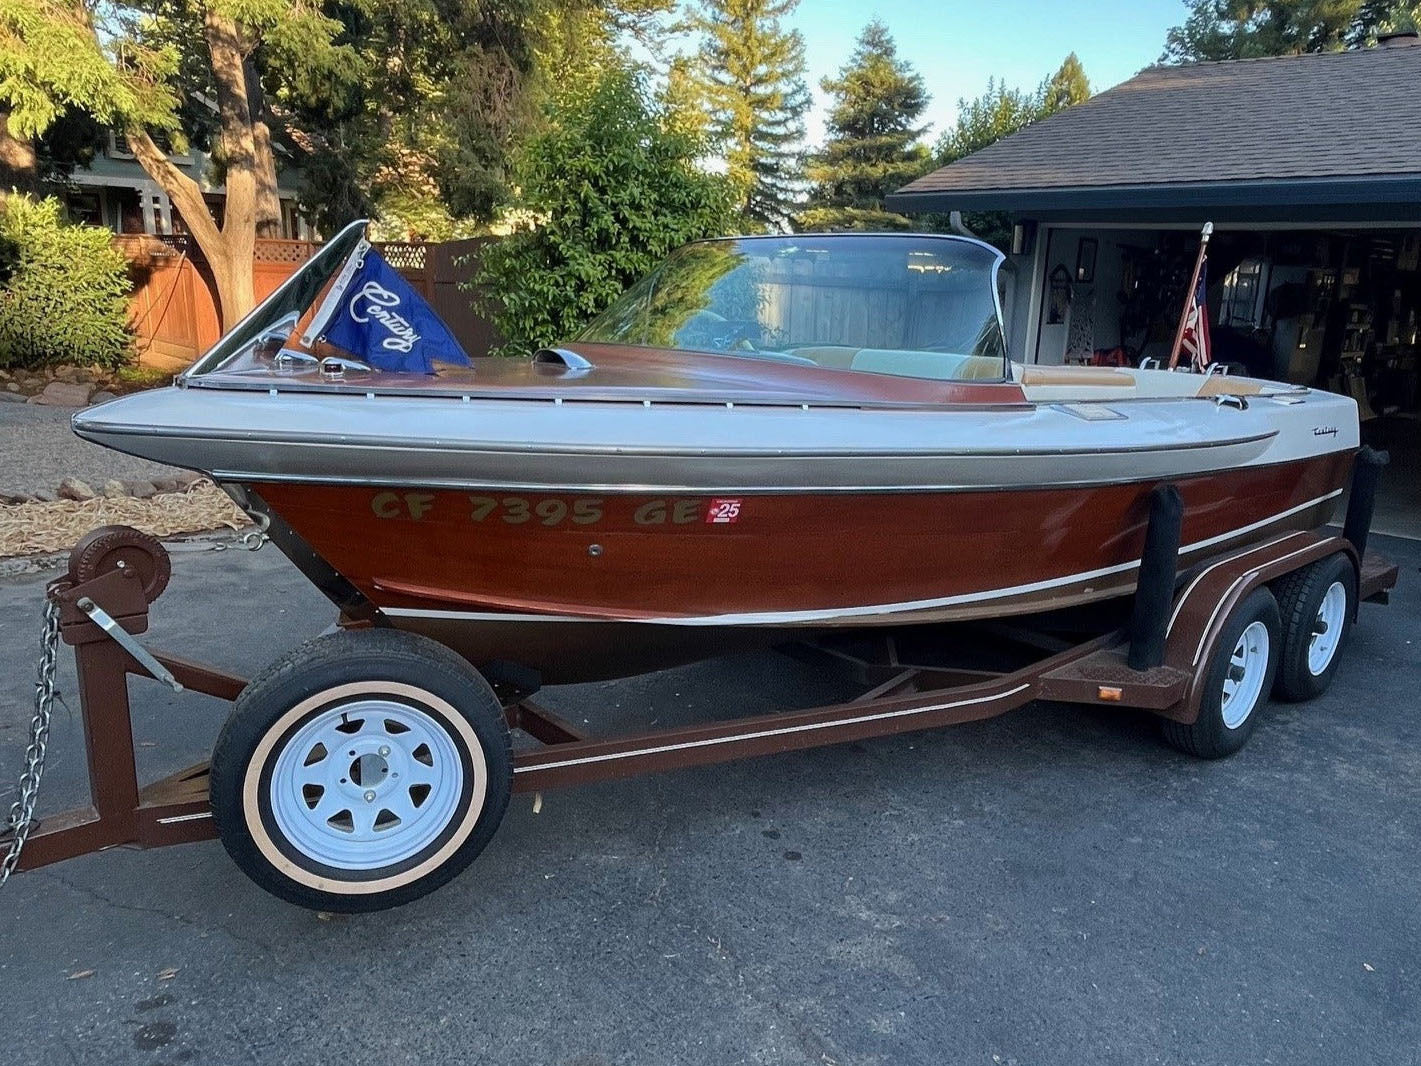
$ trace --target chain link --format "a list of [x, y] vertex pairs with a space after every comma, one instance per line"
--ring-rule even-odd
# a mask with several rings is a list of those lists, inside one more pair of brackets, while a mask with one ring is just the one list
[[17, 798], [11, 805], [6, 827], [13, 834], [7, 853], [0, 861], [0, 887], [4, 886], [16, 866], [33, 824], [40, 782], [44, 768], [55, 693], [55, 679], [60, 628], [60, 606], [54, 598], [46, 597], [34, 704], [24, 768], [19, 780]]

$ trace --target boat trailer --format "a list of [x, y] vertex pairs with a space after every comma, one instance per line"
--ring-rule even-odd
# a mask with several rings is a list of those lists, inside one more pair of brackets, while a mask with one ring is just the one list
[[[1237, 610], [1258, 590], [1271, 585], [1281, 596], [1286, 578], [1343, 558], [1354, 582], [1349, 610], [1362, 601], [1386, 602], [1399, 568], [1365, 551], [1382, 452], [1359, 454], [1343, 535], [1297, 531], [1224, 555], [1183, 574], [1176, 573], [1182, 509], [1177, 491], [1167, 485], [1154, 491], [1141, 572], [1128, 623], [1075, 644], [1020, 626], [997, 626], [1008, 643], [1033, 649], [1028, 664], [1003, 671], [902, 662], [894, 640], [878, 640], [876, 654], [852, 639], [785, 649], [850, 666], [866, 687], [856, 698], [837, 704], [606, 738], [593, 737], [538, 702], [526, 687], [494, 682], [507, 726], [529, 735], [540, 746], [513, 754], [511, 791], [523, 793], [984, 720], [1039, 700], [1145, 710], [1164, 719], [1166, 739], [1198, 754], [1223, 754], [1200, 750], [1191, 735], [1221, 656], [1235, 652], [1220, 642]], [[148, 629], [150, 609], [168, 581], [168, 554], [155, 540], [127, 527], [105, 527], [89, 535], [72, 551], [67, 574], [49, 585], [46, 618], [50, 694], [56, 641], [74, 648], [91, 798], [89, 805], [37, 818], [34, 808], [47, 730], [35, 729], [8, 831], [0, 834], [0, 885], [11, 869], [31, 869], [119, 845], [148, 848], [208, 839], [218, 835], [209, 798], [209, 762], [143, 785], [138, 782], [127, 679], [138, 676], [227, 701], [236, 701], [248, 679], [168, 652], [146, 648], [134, 638]]]

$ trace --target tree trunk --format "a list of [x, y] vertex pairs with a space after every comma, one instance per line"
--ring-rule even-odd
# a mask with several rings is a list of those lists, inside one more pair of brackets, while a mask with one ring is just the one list
[[209, 9], [204, 18], [204, 30], [216, 86], [221, 142], [227, 171], [225, 207], [221, 227], [213, 220], [198, 184], [173, 164], [141, 127], [127, 130], [128, 141], [139, 163], [167, 194], [182, 215], [194, 240], [204, 255], [214, 277], [223, 331], [229, 330], [254, 307], [253, 260], [258, 215], [259, 161], [244, 71], [244, 46], [236, 22]]
[[277, 184], [275, 160], [269, 127], [265, 121], [258, 120], [253, 123], [253, 131], [256, 162], [256, 217], [255, 236], [262, 239], [276, 239], [282, 237], [281, 210]]
[[[192, 237], [209, 265], [216, 286], [219, 315], [224, 332], [232, 328], [254, 305], [253, 269], [254, 231], [250, 173], [243, 177], [235, 170], [229, 170], [227, 204], [222, 228], [214, 221], [198, 184], [174, 165], [156, 145], [145, 130], [131, 127], [126, 132], [126, 138], [140, 165], [164, 191], [182, 216]], [[241, 198], [245, 186], [246, 210], [233, 197]]]
[[278, 189], [276, 163], [269, 126], [263, 117], [266, 111], [264, 97], [255, 65], [249, 60], [243, 65], [249, 111], [252, 117], [252, 124], [256, 185], [256, 237], [263, 239], [281, 238], [281, 209]]
[[9, 108], [0, 108], [0, 199], [7, 195], [13, 190], [20, 193], [39, 194], [38, 164], [32, 140], [12, 135], [9, 129]]

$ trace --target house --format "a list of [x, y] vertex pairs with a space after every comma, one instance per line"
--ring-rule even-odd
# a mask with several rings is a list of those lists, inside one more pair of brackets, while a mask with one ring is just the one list
[[[187, 225], [162, 189], [147, 174], [127, 147], [122, 134], [109, 131], [106, 144], [87, 167], [78, 168], [67, 178], [67, 187], [59, 193], [73, 220], [105, 226], [118, 234], [170, 236], [187, 233]], [[208, 156], [194, 148], [183, 154], [169, 154], [170, 161], [203, 187], [205, 198], [215, 218], [220, 218], [225, 198], [224, 187], [208, 181], [212, 170]], [[293, 171], [279, 171], [278, 189], [281, 205], [281, 238], [313, 240], [314, 230], [298, 211]]]
[[1363, 50], [1178, 66], [1159, 66], [903, 187], [888, 203], [906, 213], [1005, 211], [1014, 225], [1005, 303], [1012, 349], [1037, 363], [1108, 362], [1169, 355], [1204, 221], [1217, 228], [1209, 249], [1207, 294], [1217, 358], [1243, 365], [1257, 375], [1350, 392], [1372, 413], [1418, 411], [1418, 322], [1421, 318], [1421, 40], [1410, 32]]
[[1375, 525], [1381, 531], [1421, 536], [1421, 95], [1421, 41], [1415, 32], [1385, 37], [1372, 49], [1151, 68], [1120, 85], [913, 182], [888, 199], [890, 209], [910, 213], [1002, 212], [1013, 226], [1002, 296], [1011, 350], [1029, 362], [1119, 364], [1169, 356], [1205, 221], [1216, 227], [1208, 249], [1207, 294], [1215, 358], [1260, 376], [1352, 394], [1358, 401], [1365, 439], [1392, 452]]

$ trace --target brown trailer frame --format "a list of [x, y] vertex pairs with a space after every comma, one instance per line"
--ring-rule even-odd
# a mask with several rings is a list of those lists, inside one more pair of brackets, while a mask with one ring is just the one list
[[[1293, 533], [1223, 556], [1196, 571], [1172, 599], [1161, 663], [1138, 671], [1128, 665], [1130, 641], [1122, 629], [1055, 651], [1015, 671], [999, 672], [906, 665], [889, 655], [876, 660], [832, 647], [818, 650], [859, 669], [867, 687], [855, 700], [827, 706], [607, 738], [591, 738], [522, 692], [506, 694], [505, 719], [543, 745], [515, 755], [513, 791], [528, 792], [993, 718], [1037, 699], [1142, 709], [1187, 725], [1197, 717], [1206, 665], [1232, 608], [1254, 589], [1322, 558], [1341, 553], [1357, 566], [1358, 600], [1382, 600], [1397, 580], [1397, 566], [1371, 555], [1360, 561], [1351, 540], [1320, 533]], [[30, 869], [114, 846], [155, 847], [210, 838], [217, 835], [208, 799], [208, 764], [203, 763], [140, 787], [135, 761], [127, 676], [156, 676], [96, 621], [93, 609], [131, 635], [147, 631], [150, 600], [137, 573], [119, 568], [79, 582], [77, 548], [68, 575], [50, 587], [60, 607], [60, 634], [76, 655], [91, 803], [48, 816], [34, 825], [17, 868]], [[244, 678], [171, 654], [142, 648], [185, 689], [233, 702], [247, 684]]]

